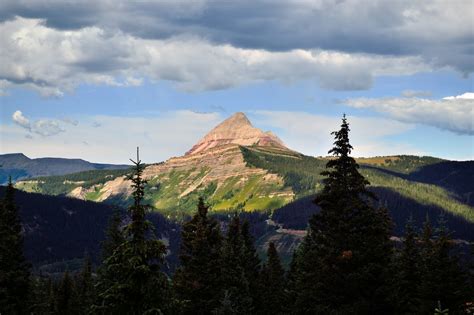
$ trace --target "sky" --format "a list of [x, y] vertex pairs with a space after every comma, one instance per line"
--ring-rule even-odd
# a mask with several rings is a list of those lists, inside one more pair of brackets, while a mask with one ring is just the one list
[[308, 155], [325, 156], [332, 145], [331, 131], [338, 129], [341, 117], [345, 112], [350, 124], [354, 156], [376, 156], [402, 154], [426, 155], [455, 160], [474, 160], [474, 4], [471, 0], [395, 1], [345, 0], [231, 1], [224, 0], [162, 1], [44, 1], [2, 0], [0, 7], [0, 154], [21, 152], [32, 158], [41, 157], [82, 158], [93, 162], [126, 163], [139, 145], [144, 162], [157, 162], [181, 155], [218, 123], [235, 112], [244, 112], [256, 127], [276, 133], [291, 148]]

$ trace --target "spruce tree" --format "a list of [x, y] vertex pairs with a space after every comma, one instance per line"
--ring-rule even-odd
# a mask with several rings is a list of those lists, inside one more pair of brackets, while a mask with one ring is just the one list
[[164, 260], [166, 249], [162, 242], [155, 238], [150, 222], [144, 218], [149, 206], [143, 204], [144, 193], [146, 181], [142, 178], [143, 166], [139, 158], [137, 148], [137, 160], [132, 162], [135, 166], [134, 173], [128, 177], [132, 182], [133, 194], [132, 192], [133, 202], [129, 209], [131, 221], [123, 230], [125, 241], [114, 250], [111, 256], [104, 261], [103, 272], [99, 274], [98, 286], [99, 290], [99, 301], [94, 307], [94, 312], [98, 312], [118, 314], [156, 314], [169, 311], [171, 300], [167, 277], [160, 269]]
[[79, 313], [77, 307], [76, 301], [77, 301], [76, 293], [73, 279], [72, 279], [68, 270], [63, 275], [63, 276], [59, 284], [58, 291], [57, 289], [56, 297], [55, 314], [59, 315], [60, 314], [71, 314], [71, 315]]
[[392, 289], [392, 301], [396, 313], [403, 314], [416, 314], [419, 308], [420, 302], [418, 288], [420, 281], [421, 274], [420, 273], [420, 250], [417, 243], [418, 239], [418, 235], [415, 230], [414, 222], [412, 217], [410, 217], [406, 224], [402, 247], [394, 258], [394, 273]]
[[184, 314], [209, 314], [210, 310], [217, 308], [220, 304], [219, 295], [219, 289], [220, 267], [219, 263], [222, 240], [221, 232], [219, 222], [213, 219], [208, 216], [208, 208], [204, 203], [203, 199], [199, 197], [199, 201], [196, 213], [191, 220], [183, 224], [181, 238], [180, 261], [180, 265], [174, 276], [174, 287], [179, 299], [184, 302]]
[[234, 305], [237, 312], [241, 314], [250, 314], [253, 310], [253, 300], [250, 291], [250, 280], [246, 271], [247, 259], [246, 254], [246, 248], [242, 234], [240, 219], [238, 215], [234, 215], [228, 225], [226, 236], [222, 245], [220, 261], [221, 267], [221, 297], [227, 295], [232, 305]]
[[388, 304], [388, 269], [392, 248], [390, 237], [391, 224], [386, 209], [373, 207], [374, 196], [367, 189], [368, 182], [358, 171], [358, 165], [350, 155], [353, 148], [349, 142], [349, 125], [344, 115], [340, 130], [332, 133], [335, 137], [334, 147], [328, 152], [335, 157], [327, 162], [323, 189], [314, 202], [322, 209], [310, 219], [308, 233], [301, 245], [297, 261], [296, 313], [349, 313], [378, 313], [387, 312]]
[[246, 218], [241, 225], [241, 233], [243, 240], [243, 254], [242, 258], [245, 275], [249, 282], [249, 293], [252, 298], [253, 308], [254, 310], [263, 302], [261, 296], [260, 274], [261, 270], [261, 263], [254, 243], [254, 239], [250, 231], [250, 223]]
[[82, 270], [79, 274], [77, 280], [77, 285], [78, 303], [82, 314], [87, 314], [92, 306], [94, 302], [95, 296], [95, 291], [94, 280], [92, 274], [92, 263], [89, 255], [86, 253]]
[[465, 302], [469, 300], [468, 292], [469, 292], [467, 275], [461, 268], [458, 255], [452, 253], [453, 245], [450, 233], [446, 226], [445, 219], [441, 216], [438, 222], [438, 226], [434, 234], [429, 221], [425, 223], [423, 242], [421, 282], [420, 280], [419, 292], [421, 300], [419, 314], [425, 314], [432, 313], [437, 306], [439, 301], [444, 309], [450, 309], [449, 314], [456, 314], [461, 313]]
[[102, 244], [102, 259], [104, 260], [112, 256], [113, 252], [125, 241], [125, 236], [121, 229], [122, 219], [121, 211], [115, 210], [110, 219], [105, 235], [106, 237]]
[[23, 241], [22, 228], [17, 207], [15, 201], [15, 190], [10, 178], [4, 197], [0, 205], [0, 313], [7, 314], [24, 314], [28, 312], [30, 266], [26, 261], [23, 254]]
[[262, 305], [260, 313], [263, 314], [282, 314], [283, 312], [285, 297], [285, 286], [284, 271], [276, 248], [273, 242], [270, 241], [267, 252], [267, 260], [263, 267], [261, 279], [263, 288], [262, 293]]

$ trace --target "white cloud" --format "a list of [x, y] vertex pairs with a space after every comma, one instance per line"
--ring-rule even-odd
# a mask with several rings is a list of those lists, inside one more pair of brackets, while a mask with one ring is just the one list
[[[277, 111], [255, 111], [255, 122], [260, 125], [273, 129], [278, 136], [284, 141], [286, 145], [295, 150], [309, 155], [320, 156], [326, 156], [328, 151], [333, 147], [333, 138], [329, 133], [340, 128], [341, 120], [339, 117], [317, 115], [305, 112]], [[387, 119], [373, 118], [367, 118], [348, 116], [351, 132], [351, 142], [355, 149], [353, 155], [358, 156], [392, 155], [397, 154], [424, 154], [420, 150], [409, 145], [403, 145], [386, 139], [387, 136], [398, 135], [413, 129], [412, 125]]]
[[431, 66], [418, 56], [394, 56], [359, 53], [346, 53], [328, 50], [314, 49], [296, 49], [278, 52], [260, 49], [238, 48], [228, 44], [216, 44], [198, 37], [172, 37], [168, 39], [144, 39], [120, 32], [114, 32], [94, 26], [65, 31], [47, 27], [43, 20], [17, 18], [0, 23], [0, 90], [5, 92], [9, 88], [19, 86], [33, 89], [45, 96], [59, 97], [74, 90], [80, 84], [90, 84], [120, 86], [126, 87], [139, 85], [146, 79], [155, 82], [162, 80], [174, 81], [178, 88], [188, 91], [223, 89], [249, 83], [271, 80], [278, 80], [289, 82], [305, 79], [313, 79], [324, 88], [338, 90], [357, 90], [370, 88], [374, 77], [381, 75], [403, 75], [430, 70]]
[[359, 98], [346, 100], [344, 103], [355, 108], [369, 108], [384, 114], [389, 117], [402, 122], [411, 123], [423, 124], [454, 132], [460, 134], [474, 135], [473, 119], [474, 115], [474, 102], [473, 97], [474, 93], [466, 93], [459, 96], [447, 97], [441, 100], [435, 100], [419, 98]]
[[[37, 120], [32, 124], [29, 119], [23, 115], [23, 113], [18, 110], [13, 113], [12, 118], [14, 123], [25, 129], [30, 133], [34, 133], [46, 137], [56, 135], [60, 133], [65, 131], [65, 129], [61, 127], [59, 121], [55, 120], [47, 119], [43, 119]], [[75, 121], [72, 121], [67, 123], [69, 123], [74, 125]]]
[[46, 137], [56, 135], [60, 133], [66, 131], [59, 124], [59, 122], [55, 120], [39, 120], [34, 123], [33, 132], [42, 136]]
[[474, 93], [470, 92], [466, 92], [466, 93], [460, 95], [454, 96], [450, 96], [442, 98], [445, 100], [453, 100], [460, 99], [473, 100], [474, 98]]
[[25, 117], [21, 111], [18, 110], [14, 112], [12, 116], [13, 121], [18, 125], [28, 130], [31, 130], [31, 125], [29, 119]]

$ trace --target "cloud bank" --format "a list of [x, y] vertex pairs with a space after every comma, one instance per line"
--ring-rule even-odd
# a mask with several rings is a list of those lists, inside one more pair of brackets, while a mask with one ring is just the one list
[[392, 1], [380, 2], [365, 0], [349, 1], [327, 0], [305, 1], [198, 1], [91, 1], [79, 2], [42, 0], [30, 1], [7, 0], [0, 2], [0, 94], [6, 94], [11, 87], [19, 86], [33, 89], [46, 96], [59, 96], [72, 91], [81, 84], [100, 84], [116, 86], [136, 86], [146, 81], [155, 82], [163, 80], [175, 82], [179, 90], [194, 91], [223, 89], [250, 83], [271, 80], [291, 81], [313, 79], [323, 88], [337, 90], [358, 90], [370, 88], [374, 77], [382, 75], [403, 75], [440, 69], [450, 69], [467, 76], [474, 70], [473, 52], [474, 34], [472, 6], [468, 1], [446, 1], [436, 0], [429, 3], [412, 1]]
[[359, 98], [346, 100], [344, 103], [355, 108], [370, 108], [391, 118], [402, 122], [423, 124], [454, 132], [460, 134], [474, 135], [474, 93], [465, 93], [458, 96], [452, 96], [446, 97], [440, 100], [435, 100], [415, 97], [409, 98]]

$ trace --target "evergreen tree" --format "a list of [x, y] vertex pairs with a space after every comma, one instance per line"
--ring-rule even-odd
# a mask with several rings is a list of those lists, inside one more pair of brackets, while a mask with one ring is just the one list
[[3, 200], [0, 205], [0, 313], [9, 314], [24, 314], [28, 313], [29, 288], [30, 266], [26, 261], [23, 254], [23, 241], [22, 228], [15, 200], [15, 190], [10, 178]]
[[298, 295], [297, 289], [298, 265], [298, 253], [301, 248], [300, 246], [293, 251], [292, 259], [290, 263], [289, 269], [286, 275], [286, 281], [284, 301], [284, 309], [286, 313], [290, 313], [294, 311], [294, 304], [296, 299]]
[[250, 224], [247, 219], [242, 222], [241, 228], [241, 233], [243, 240], [243, 252], [242, 259], [245, 276], [249, 282], [249, 293], [252, 298], [253, 310], [263, 303], [261, 296], [261, 287], [260, 280], [261, 263], [254, 243], [254, 239], [250, 231]]
[[253, 300], [250, 291], [250, 280], [246, 271], [247, 261], [246, 248], [242, 234], [240, 219], [238, 215], [234, 215], [231, 220], [228, 226], [226, 236], [222, 245], [220, 261], [221, 267], [221, 297], [227, 295], [231, 303], [239, 314], [250, 314], [253, 310]]
[[422, 266], [421, 279], [419, 288], [421, 301], [419, 314], [430, 314], [438, 306], [438, 302], [442, 304], [443, 309], [449, 309], [449, 314], [457, 314], [462, 312], [464, 302], [468, 301], [469, 295], [468, 280], [460, 265], [458, 256], [451, 252], [453, 245], [451, 238], [450, 233], [446, 227], [446, 222], [441, 215], [436, 233], [432, 233], [433, 230], [429, 221], [425, 222], [423, 235]]
[[308, 233], [298, 254], [296, 292], [296, 313], [331, 313], [380, 313], [387, 312], [388, 288], [388, 269], [392, 248], [390, 237], [391, 224], [386, 209], [373, 207], [374, 196], [367, 190], [368, 181], [358, 172], [358, 165], [350, 155], [352, 148], [349, 142], [349, 125], [344, 115], [340, 130], [332, 133], [335, 137], [334, 148], [329, 151], [335, 157], [327, 162], [323, 189], [314, 202], [321, 207], [321, 211], [310, 219]]
[[285, 298], [285, 293], [284, 289], [285, 287], [284, 270], [281, 264], [279, 256], [275, 246], [273, 242], [270, 242], [268, 247], [267, 256], [267, 261], [264, 265], [262, 271], [262, 283], [263, 287], [262, 294], [262, 309], [260, 313], [265, 314], [279, 314], [283, 313], [283, 310]]
[[137, 148], [137, 161], [130, 160], [135, 164], [134, 174], [128, 176], [132, 183], [133, 191], [132, 195], [134, 201], [129, 210], [131, 221], [124, 230], [125, 241], [114, 250], [111, 256], [104, 261], [103, 271], [99, 275], [98, 287], [99, 291], [99, 302], [94, 307], [94, 312], [100, 312], [118, 314], [157, 314], [168, 311], [171, 303], [167, 277], [160, 269], [166, 253], [166, 248], [161, 241], [157, 240], [154, 236], [150, 222], [145, 219], [145, 215], [149, 206], [142, 204], [146, 181], [142, 178], [143, 166], [139, 158]]
[[76, 302], [76, 294], [73, 280], [70, 275], [68, 270], [63, 274], [63, 278], [60, 281], [56, 296], [55, 314], [59, 315], [62, 314], [78, 314], [77, 306], [75, 302]]
[[92, 276], [92, 265], [90, 257], [87, 253], [85, 257], [82, 271], [79, 273], [77, 281], [78, 301], [80, 310], [82, 314], [87, 314], [92, 306], [94, 302], [95, 298], [95, 293], [94, 280]]
[[403, 240], [403, 245], [397, 256], [395, 257], [394, 270], [395, 277], [394, 275], [392, 290], [392, 302], [395, 307], [396, 314], [416, 314], [419, 308], [420, 302], [418, 294], [418, 288], [420, 281], [420, 268], [419, 264], [421, 259], [417, 242], [418, 235], [415, 230], [413, 218], [410, 217], [405, 227], [405, 234]]
[[50, 276], [46, 278], [41, 276], [41, 275], [33, 278], [30, 284], [30, 310], [32, 314], [52, 314], [54, 309], [54, 303], [50, 304], [51, 303], [50, 294], [52, 283]]
[[109, 222], [106, 232], [106, 237], [102, 244], [102, 256], [103, 260], [107, 259], [107, 258], [111, 257], [115, 249], [120, 245], [125, 242], [125, 238], [124, 234], [121, 229], [122, 219], [121, 212], [117, 209], [112, 215]]
[[177, 270], [174, 276], [174, 287], [178, 296], [184, 303], [184, 313], [189, 314], [208, 314], [210, 310], [217, 308], [220, 303], [218, 295], [219, 293], [219, 285], [220, 269], [219, 262], [222, 239], [219, 222], [213, 219], [208, 217], [208, 208], [204, 203], [203, 199], [199, 198], [197, 213], [193, 216], [191, 220], [183, 224], [181, 240], [180, 261], [180, 266]]

